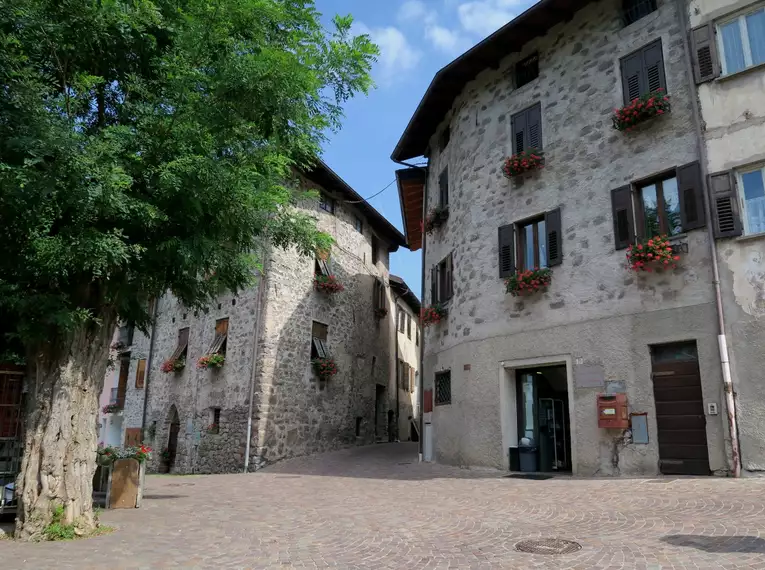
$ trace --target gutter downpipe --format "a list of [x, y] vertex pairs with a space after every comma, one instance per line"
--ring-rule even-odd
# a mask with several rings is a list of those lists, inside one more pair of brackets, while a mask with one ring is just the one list
[[687, 74], [691, 102], [698, 147], [702, 180], [705, 196], [705, 213], [708, 221], [707, 230], [710, 244], [714, 287], [719, 330], [718, 339], [718, 345], [723, 379], [727, 417], [731, 443], [731, 456], [730, 460], [733, 478], [741, 477], [741, 462], [737, 423], [735, 396], [732, 377], [727, 343], [724, 310], [722, 300], [716, 242], [714, 232], [711, 205], [712, 197], [708, 182], [707, 154], [705, 142], [701, 126], [701, 115], [691, 56], [690, 35], [691, 31], [684, 0], [676, 0], [676, 6], [679, 11], [684, 32], [686, 76]]
[[158, 307], [162, 296], [158, 296], [155, 301], [152, 319], [151, 336], [148, 356], [147, 356], [145, 385], [142, 415], [141, 435], [142, 439], [146, 428], [146, 417], [148, 405], [152, 363], [153, 359], [156, 333], [156, 326], [158, 314]]
[[253, 350], [252, 372], [249, 389], [247, 425], [246, 434], [246, 446], [243, 473], [248, 473], [251, 447], [252, 425], [252, 420], [254, 393], [254, 389], [258, 371], [258, 362], [260, 333], [262, 329], [262, 322], [264, 317], [263, 298], [264, 290], [266, 287], [266, 280], [265, 273], [261, 272], [257, 299], [258, 315], [254, 333]]
[[[419, 416], [418, 421], [419, 425], [418, 460], [421, 464], [423, 460], [424, 442], [425, 435], [424, 426], [424, 384], [425, 380], [424, 369], [424, 357], [425, 335], [418, 318], [418, 325], [422, 331], [420, 346], [418, 347], [419, 351], [419, 377], [418, 398]], [[421, 214], [421, 224], [424, 229], [427, 206], [427, 177], [428, 167], [413, 165], [399, 160], [393, 159], [393, 161], [409, 168], [417, 168], [425, 171], [426, 177], [426, 182], [424, 186], [423, 206]], [[426, 238], [426, 234], [423, 230], [422, 241], [421, 272], [421, 304], [424, 304], [425, 294], [425, 261], [427, 245]]]

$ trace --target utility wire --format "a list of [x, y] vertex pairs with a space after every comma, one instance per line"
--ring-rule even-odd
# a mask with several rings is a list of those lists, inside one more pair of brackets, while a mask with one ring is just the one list
[[396, 179], [392, 181], [380, 191], [365, 199], [353, 201], [347, 200], [343, 201], [346, 203], [355, 204], [367, 202], [372, 199], [379, 195], [386, 190], [396, 182]]

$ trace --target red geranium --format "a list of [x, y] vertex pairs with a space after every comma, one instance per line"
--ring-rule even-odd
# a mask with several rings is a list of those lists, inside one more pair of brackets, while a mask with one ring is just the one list
[[544, 168], [544, 154], [541, 149], [531, 148], [513, 155], [506, 159], [503, 168], [504, 175], [508, 178], [512, 178], [523, 174], [527, 172]]
[[436, 304], [431, 306], [422, 308], [420, 313], [420, 317], [423, 327], [428, 327], [438, 323], [446, 317], [448, 313], [446, 308], [439, 304]]
[[662, 268], [677, 268], [676, 262], [681, 258], [674, 253], [667, 236], [657, 236], [645, 240], [634, 247], [631, 244], [626, 255], [629, 268], [634, 271], [642, 271], [651, 272], [655, 269]]

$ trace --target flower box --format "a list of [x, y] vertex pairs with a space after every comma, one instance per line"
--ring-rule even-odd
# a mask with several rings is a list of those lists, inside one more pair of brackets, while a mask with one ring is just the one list
[[377, 319], [382, 319], [386, 317], [389, 311], [385, 308], [378, 308], [374, 310], [374, 314]]
[[510, 293], [513, 297], [531, 295], [537, 292], [545, 289], [551, 284], [552, 272], [549, 268], [535, 268], [535, 269], [519, 271], [505, 280], [506, 289], [506, 293]]
[[541, 149], [531, 148], [515, 154], [506, 159], [503, 168], [503, 174], [508, 178], [514, 178], [523, 174], [544, 168], [544, 154]]
[[164, 373], [179, 372], [184, 369], [186, 364], [185, 359], [180, 359], [172, 360], [168, 360], [163, 363], [160, 370]]
[[226, 360], [225, 355], [216, 353], [215, 354], [211, 354], [200, 357], [197, 363], [197, 369], [218, 369], [222, 368]]
[[657, 269], [664, 268], [676, 268], [676, 262], [681, 258], [675, 252], [667, 237], [665, 236], [658, 236], [642, 241], [634, 246], [630, 244], [626, 255], [629, 268], [633, 271], [640, 271], [651, 272]]
[[329, 357], [324, 358], [316, 358], [311, 361], [314, 371], [320, 380], [328, 380], [338, 372], [336, 363], [333, 358]]
[[145, 445], [121, 447], [104, 446], [100, 443], [97, 452], [97, 463], [106, 479], [105, 491], [106, 495], [105, 502], [106, 508], [139, 508], [141, 504], [145, 477], [146, 463], [151, 457], [152, 449]]
[[333, 275], [326, 276], [317, 274], [314, 279], [314, 285], [317, 291], [329, 294], [335, 294], [344, 291], [344, 287], [341, 283], [337, 281], [336, 277]]
[[426, 217], [424, 225], [424, 229], [427, 234], [432, 234], [436, 229], [440, 227], [448, 220], [449, 214], [448, 205], [443, 207], [438, 207], [432, 210]]
[[628, 105], [614, 110], [613, 123], [613, 128], [619, 131], [631, 131], [635, 126], [656, 116], [667, 114], [671, 111], [670, 98], [665, 92], [663, 88], [660, 88], [631, 101]]
[[108, 404], [102, 408], [102, 414], [113, 414], [118, 413], [123, 411], [123, 406], [119, 404], [115, 403], [110, 403], [112, 404]]
[[440, 304], [436, 304], [431, 306], [422, 308], [420, 318], [423, 327], [428, 327], [438, 323], [445, 318], [448, 314], [447, 308]]
[[217, 424], [213, 423], [213, 424], [208, 425], [206, 429], [207, 434], [219, 434], [219, 428], [220, 430], [219, 424]]

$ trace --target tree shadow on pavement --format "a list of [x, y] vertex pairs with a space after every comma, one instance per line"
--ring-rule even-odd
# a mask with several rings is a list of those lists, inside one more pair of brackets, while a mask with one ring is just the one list
[[738, 535], [728, 536], [675, 535], [669, 535], [661, 538], [662, 542], [681, 547], [689, 547], [711, 553], [761, 553], [765, 554], [765, 539], [757, 536]]

